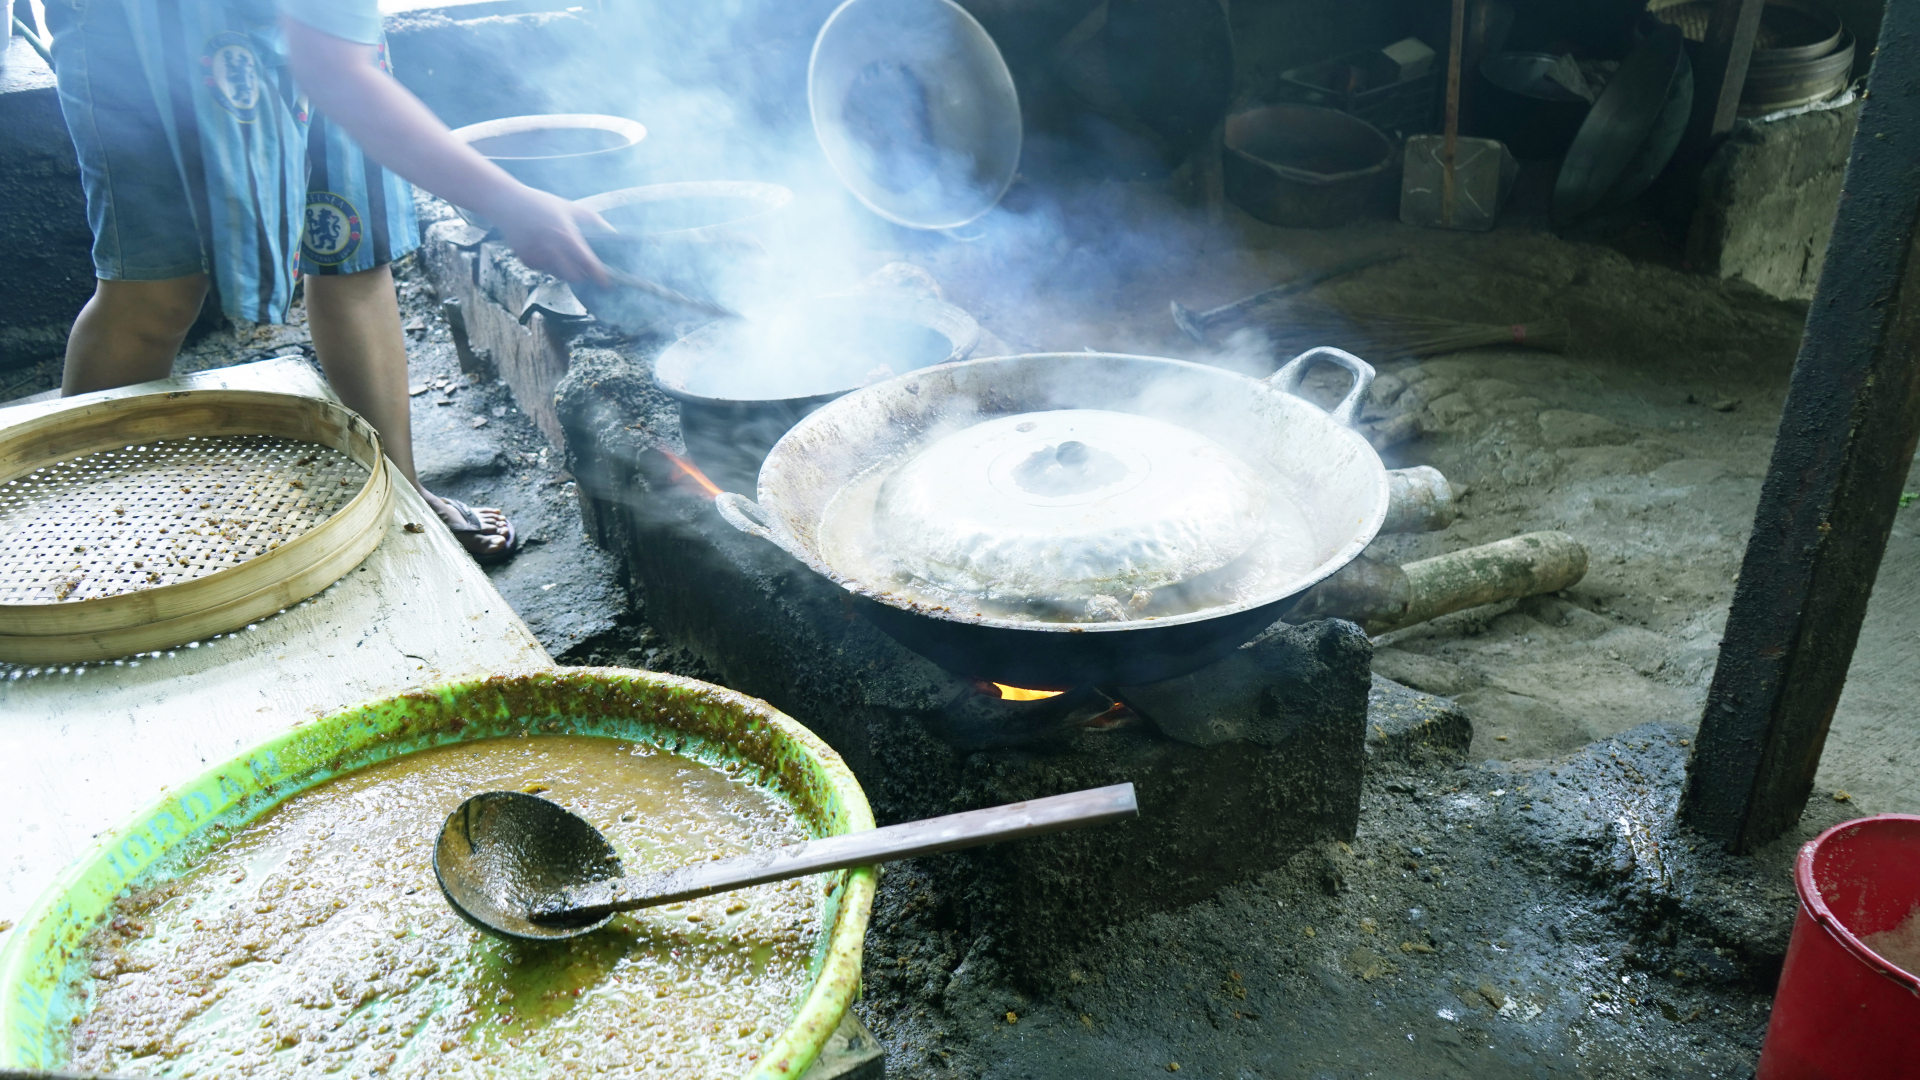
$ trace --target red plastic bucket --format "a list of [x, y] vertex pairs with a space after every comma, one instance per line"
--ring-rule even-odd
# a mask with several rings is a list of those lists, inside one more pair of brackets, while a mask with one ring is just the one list
[[1920, 903], [1920, 815], [1881, 815], [1840, 824], [1807, 843], [1798, 854], [1795, 877], [1800, 903], [1759, 1064], [1757, 1080], [1891, 1080], [1920, 1077], [1920, 978], [1899, 969], [1862, 943], [1861, 936], [1899, 927]]

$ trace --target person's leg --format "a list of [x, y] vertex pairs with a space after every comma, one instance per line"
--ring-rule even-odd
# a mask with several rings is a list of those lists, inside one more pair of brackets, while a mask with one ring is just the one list
[[[346, 274], [307, 274], [304, 280], [309, 329], [319, 362], [343, 404], [367, 419], [379, 432], [386, 455], [440, 516], [453, 525], [464, 521], [458, 511], [419, 485], [413, 461], [404, 331], [389, 267], [383, 264], [368, 270]], [[486, 532], [458, 534], [464, 545], [477, 556], [498, 553], [506, 543], [508, 528], [506, 516], [494, 508], [477, 508]]]
[[78, 315], [68, 340], [62, 391], [68, 395], [166, 377], [183, 338], [196, 319], [209, 286], [192, 204], [182, 182], [164, 121], [144, 74], [141, 36], [132, 31], [124, 4], [52, 0], [46, 7], [61, 109], [75, 152], [85, 192], [97, 289]]
[[197, 274], [163, 280], [96, 280], [96, 292], [83, 307], [70, 332], [66, 348], [62, 396], [118, 387], [166, 377], [185, 336], [197, 319], [208, 288], [206, 274]]
[[389, 268], [383, 265], [360, 273], [337, 275], [306, 274], [304, 282], [309, 328], [318, 360], [343, 403], [373, 424], [381, 436], [385, 452], [408, 480], [417, 486], [411, 450], [411, 434], [404, 334]]

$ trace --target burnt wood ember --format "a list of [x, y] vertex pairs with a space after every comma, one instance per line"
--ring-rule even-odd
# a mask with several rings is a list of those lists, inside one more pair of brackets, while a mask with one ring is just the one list
[[1288, 617], [1300, 622], [1313, 617], [1344, 617], [1364, 625], [1370, 633], [1381, 634], [1476, 606], [1555, 592], [1575, 585], [1586, 573], [1589, 556], [1584, 546], [1565, 533], [1541, 531], [1451, 552], [1396, 568], [1361, 556], [1309, 591], [1293, 607]]
[[1090, 686], [1077, 687], [1049, 698], [1027, 701], [1003, 699], [994, 684], [972, 680], [975, 693], [957, 695], [940, 711], [936, 734], [943, 741], [959, 749], [968, 750], [1025, 745], [1053, 741], [1077, 728], [1105, 729], [1136, 721], [1112, 696]]
[[[961, 898], [974, 937], [993, 946], [1016, 978], [1035, 977], [1066, 949], [1124, 921], [1207, 898], [1225, 884], [1278, 866], [1316, 840], [1353, 838], [1368, 731], [1371, 645], [1357, 626], [1337, 621], [1278, 627], [1214, 668], [1162, 687], [1074, 687], [1054, 697], [1015, 702], [964, 674], [949, 672], [900, 645], [866, 618], [868, 605], [773, 546], [734, 531], [659, 450], [684, 453], [674, 409], [661, 408], [644, 360], [611, 349], [581, 351], [556, 397], [590, 536], [622, 559], [630, 588], [644, 595], [650, 625], [676, 646], [701, 658], [726, 685], [764, 698], [810, 727], [847, 758], [884, 824], [1130, 780], [1138, 788], [1141, 817], [1112, 828], [927, 859], [922, 867], [946, 894]], [[1420, 719], [1395, 728], [1393, 737], [1460, 741], [1429, 722], [1447, 711], [1414, 709]], [[748, 491], [751, 478], [714, 474], [721, 487]]]
[[1121, 699], [1168, 737], [1200, 747], [1242, 742], [1271, 747], [1286, 744], [1311, 717], [1350, 710], [1352, 690], [1349, 652], [1363, 652], [1370, 667], [1371, 649], [1363, 636], [1327, 629], [1351, 624], [1327, 621], [1297, 627], [1278, 622], [1267, 633], [1202, 671], [1149, 685], [1119, 688]]

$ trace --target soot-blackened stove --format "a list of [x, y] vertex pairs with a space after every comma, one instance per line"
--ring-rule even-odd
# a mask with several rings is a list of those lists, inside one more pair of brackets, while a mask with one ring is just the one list
[[[1007, 700], [994, 684], [943, 669], [896, 643], [862, 616], [863, 603], [776, 548], [724, 524], [708, 496], [669, 455], [686, 454], [674, 404], [652, 387], [645, 361], [612, 349], [579, 349], [555, 400], [589, 533], [619, 557], [653, 629], [710, 666], [724, 684], [767, 700], [810, 728], [841, 753], [860, 779], [882, 824], [1125, 781], [1136, 784], [1141, 812], [1136, 821], [930, 859], [927, 872], [966, 899], [970, 919], [1004, 946], [1003, 962], [1037, 971], [1069, 945], [1124, 920], [1194, 902], [1231, 882], [1275, 867], [1316, 840], [1353, 838], [1368, 740], [1385, 749], [1418, 742], [1458, 743], [1457, 715], [1426, 706], [1395, 690], [1371, 682], [1369, 640], [1355, 625], [1335, 620], [1272, 627], [1263, 637], [1203, 671], [1149, 686], [1080, 687], [1041, 700]], [[729, 490], [752, 492], [752, 476], [722, 463], [712, 479]]]

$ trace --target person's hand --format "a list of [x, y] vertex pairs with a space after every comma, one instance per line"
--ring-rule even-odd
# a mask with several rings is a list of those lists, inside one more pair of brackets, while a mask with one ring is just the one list
[[556, 195], [522, 185], [492, 216], [503, 238], [523, 264], [570, 282], [589, 281], [604, 286], [609, 285], [607, 270], [584, 238], [583, 231], [613, 232], [612, 227], [597, 214]]
[[526, 265], [566, 280], [608, 284], [607, 269], [583, 239], [582, 230], [613, 231], [599, 216], [553, 194], [530, 188], [456, 138], [430, 110], [375, 62], [375, 46], [343, 39], [287, 16], [282, 21], [287, 38], [289, 61], [295, 80], [329, 121], [344, 127], [373, 159], [455, 205], [466, 207], [497, 224], [507, 242]]

